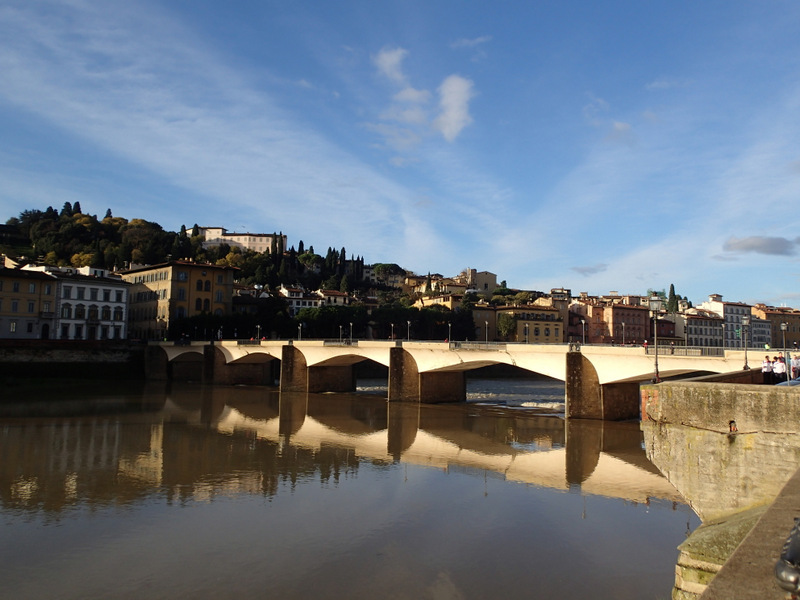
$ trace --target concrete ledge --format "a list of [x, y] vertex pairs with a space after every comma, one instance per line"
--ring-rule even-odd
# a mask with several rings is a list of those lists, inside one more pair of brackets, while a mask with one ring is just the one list
[[794, 518], [800, 515], [800, 470], [798, 470], [787, 483], [777, 497], [728, 560], [701, 596], [702, 600], [757, 600], [786, 599], [788, 594], [778, 586], [774, 571], [775, 564], [781, 552], [782, 547], [794, 524]]

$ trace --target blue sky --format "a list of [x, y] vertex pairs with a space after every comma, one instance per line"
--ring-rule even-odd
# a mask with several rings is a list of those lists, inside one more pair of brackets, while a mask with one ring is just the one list
[[322, 253], [331, 245], [374, 262], [395, 262], [418, 273], [456, 274], [466, 267], [494, 272], [511, 287], [544, 290], [560, 286], [591, 293], [639, 293], [674, 286], [697, 304], [716, 292], [731, 300], [800, 307], [800, 3], [792, 1], [606, 2], [349, 1], [187, 0], [121, 2], [96, 0], [0, 0], [0, 220], [28, 209], [79, 201], [84, 212], [154, 220], [170, 231], [195, 224], [266, 233], [280, 231]]

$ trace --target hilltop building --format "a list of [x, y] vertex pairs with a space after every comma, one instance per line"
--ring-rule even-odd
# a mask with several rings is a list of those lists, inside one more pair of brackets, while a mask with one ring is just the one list
[[248, 249], [260, 253], [271, 253], [274, 248], [280, 251], [286, 248], [287, 242], [287, 236], [280, 234], [239, 233], [229, 232], [224, 228], [220, 227], [199, 227], [200, 235], [204, 238], [203, 245], [204, 248], [220, 246], [222, 244], [226, 244], [232, 247], [238, 247], [244, 249]]

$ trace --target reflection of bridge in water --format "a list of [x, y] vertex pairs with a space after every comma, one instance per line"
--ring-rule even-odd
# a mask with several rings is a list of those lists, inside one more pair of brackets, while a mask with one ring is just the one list
[[[508, 365], [566, 382], [566, 416], [610, 420], [639, 418], [638, 384], [652, 377], [656, 355], [639, 347], [561, 345], [359, 341], [351, 343], [323, 341], [256, 340], [252, 342], [225, 341], [216, 343], [193, 343], [184, 347], [161, 342], [148, 346], [147, 363], [148, 378], [154, 380], [191, 379], [228, 384], [265, 384], [279, 380], [281, 392], [355, 392], [354, 365], [366, 361], [377, 363], [388, 370], [389, 402], [420, 402], [424, 403], [463, 402], [466, 396], [466, 372], [491, 365]], [[701, 348], [681, 348], [659, 355], [659, 370], [662, 376], [741, 371], [743, 352], [726, 349], [717, 355], [706, 356]]]
[[[652, 498], [683, 501], [675, 489], [646, 458], [638, 423], [606, 423], [594, 421], [567, 421], [556, 418], [512, 414], [489, 407], [471, 406], [428, 406], [405, 403], [386, 403], [376, 398], [290, 393], [272, 394], [269, 402], [244, 400], [240, 390], [218, 387], [204, 390], [204, 408], [185, 411], [180, 397], [169, 396], [164, 415], [180, 415], [181, 420], [211, 426], [221, 433], [253, 436], [281, 445], [290, 445], [315, 452], [327, 447], [346, 448], [359, 458], [382, 462], [398, 462], [436, 468], [487, 474], [526, 484], [564, 490], [579, 488], [584, 493], [644, 502]], [[489, 421], [474, 418], [479, 415], [498, 417]]]

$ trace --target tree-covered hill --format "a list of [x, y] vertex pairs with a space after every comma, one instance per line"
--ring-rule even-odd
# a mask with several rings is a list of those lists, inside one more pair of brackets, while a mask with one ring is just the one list
[[234, 267], [238, 269], [237, 280], [243, 284], [260, 284], [274, 289], [281, 285], [300, 285], [308, 289], [324, 288], [355, 292], [363, 287], [363, 258], [347, 258], [345, 249], [328, 248], [324, 256], [315, 253], [312, 245], [307, 248], [301, 240], [297, 250], [276, 245], [269, 253], [260, 253], [223, 244], [217, 247], [203, 248], [197, 225], [188, 230], [183, 225], [178, 232], [166, 231], [157, 223], [138, 218], [129, 219], [113, 216], [109, 209], [103, 218], [83, 213], [79, 203], [66, 202], [59, 212], [53, 208], [24, 210], [19, 216], [8, 219], [0, 234], [0, 251], [15, 259], [23, 259], [59, 266], [90, 266], [112, 270], [126, 268], [134, 264], [157, 264], [172, 259], [185, 259]]

